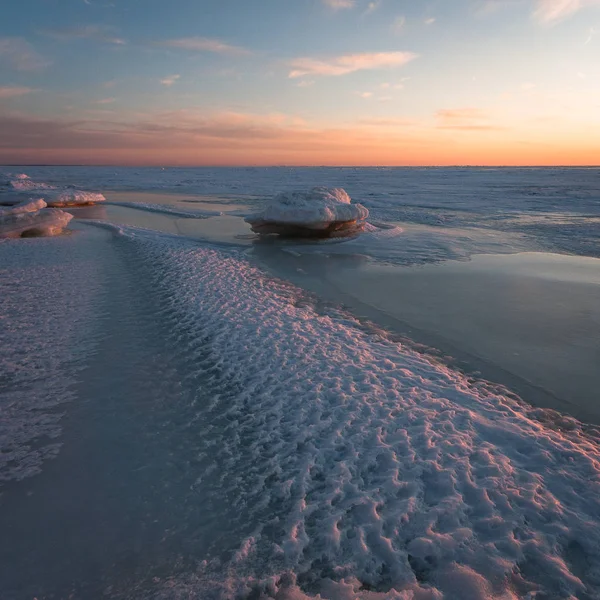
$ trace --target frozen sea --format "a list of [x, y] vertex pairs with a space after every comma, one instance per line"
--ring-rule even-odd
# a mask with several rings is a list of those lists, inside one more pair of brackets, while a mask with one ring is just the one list
[[[68, 232], [59, 237], [0, 240], [0, 599], [235, 599], [425, 600], [600, 599], [600, 168], [236, 168], [0, 167], [0, 173], [23, 173], [48, 186], [101, 192], [107, 201], [73, 210]], [[278, 192], [307, 190], [314, 186], [342, 187], [370, 211], [368, 231], [354, 238], [308, 242], [257, 238], [242, 219]]]

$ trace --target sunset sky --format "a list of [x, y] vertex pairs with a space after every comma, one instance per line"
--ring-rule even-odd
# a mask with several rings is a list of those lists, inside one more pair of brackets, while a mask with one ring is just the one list
[[600, 164], [600, 0], [169, 0], [11, 0], [3, 3], [0, 25], [0, 163], [183, 165], [311, 165]]

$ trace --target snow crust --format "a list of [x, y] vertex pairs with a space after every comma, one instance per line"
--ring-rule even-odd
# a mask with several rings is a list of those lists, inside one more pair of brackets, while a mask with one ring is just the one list
[[320, 306], [294, 287], [269, 277], [239, 254], [200, 246], [180, 239], [122, 227], [120, 239], [140, 258], [140, 268], [153, 283], [178, 344], [188, 343], [188, 359], [215, 400], [199, 408], [192, 425], [198, 445], [198, 494], [212, 520], [220, 523], [221, 539], [239, 539], [229, 554], [215, 541], [214, 553], [192, 573], [174, 576], [143, 598], [247, 598], [369, 600], [596, 598], [600, 589], [600, 435], [569, 417], [527, 406], [501, 388], [472, 379], [363, 326], [344, 312]]
[[43, 199], [24, 201], [9, 208], [0, 208], [0, 238], [9, 238], [20, 237], [24, 235], [31, 235], [52, 236], [61, 233], [74, 216], [61, 210], [48, 207]]
[[252, 225], [263, 223], [272, 223], [301, 226], [311, 229], [327, 229], [331, 224], [354, 221], [363, 221], [368, 217], [369, 211], [360, 204], [352, 204], [350, 198], [344, 189], [336, 188], [315, 187], [307, 192], [302, 191], [282, 192], [276, 195], [261, 211], [247, 216], [245, 220]]

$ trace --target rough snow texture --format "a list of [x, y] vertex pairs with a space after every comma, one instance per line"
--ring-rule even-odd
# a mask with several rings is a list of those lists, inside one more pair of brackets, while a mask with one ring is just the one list
[[351, 200], [345, 190], [337, 188], [330, 189], [322, 187], [316, 187], [308, 192], [283, 192], [275, 196], [264, 209], [257, 213], [247, 216], [245, 220], [254, 227], [269, 224], [298, 226], [310, 229], [323, 230], [336, 223], [363, 222], [368, 216], [368, 210], [359, 204], [351, 204]]
[[[141, 260], [140, 271], [150, 278], [178, 344], [188, 344], [188, 359], [202, 378], [203, 393], [212, 391], [214, 402], [200, 405], [193, 427], [198, 446], [198, 499], [221, 529], [210, 557], [194, 573], [176, 576], [140, 598], [213, 598], [469, 600], [496, 598], [599, 598], [600, 588], [600, 436], [569, 417], [525, 406], [501, 389], [470, 379], [379, 334], [367, 331], [349, 315], [315, 306], [295, 288], [269, 277], [240, 256], [137, 230], [124, 229], [121, 238]], [[236, 540], [228, 552], [223, 540]]]
[[97, 250], [89, 236], [74, 235], [53, 239], [26, 239], [17, 244], [6, 240], [0, 240], [0, 383], [0, 483], [22, 479], [40, 472], [43, 462], [59, 453], [62, 405], [75, 399], [75, 384], [84, 360], [92, 354], [94, 343], [90, 322], [97, 313], [96, 299], [101, 288]]
[[0, 238], [12, 238], [30, 235], [50, 236], [60, 234], [74, 216], [61, 210], [53, 208], [46, 208], [46, 202], [39, 199], [25, 201], [8, 208], [0, 209]]

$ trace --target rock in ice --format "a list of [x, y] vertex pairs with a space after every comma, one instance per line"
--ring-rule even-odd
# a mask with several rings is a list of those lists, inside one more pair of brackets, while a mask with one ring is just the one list
[[13, 238], [38, 235], [43, 236], [50, 236], [60, 234], [74, 216], [56, 208], [48, 208], [43, 199], [25, 201], [8, 208], [0, 209], [0, 238]]
[[298, 237], [328, 237], [342, 235], [361, 231], [369, 214], [368, 210], [360, 204], [352, 204], [349, 195], [341, 188], [316, 187], [307, 192], [284, 192], [276, 195], [262, 211], [245, 217], [245, 221], [249, 223], [253, 231], [260, 234], [275, 234]]

